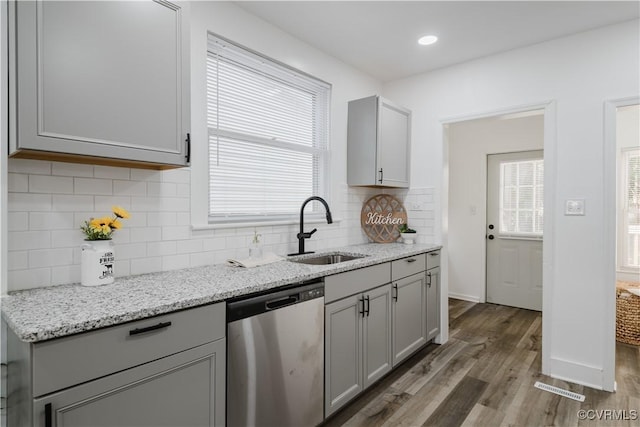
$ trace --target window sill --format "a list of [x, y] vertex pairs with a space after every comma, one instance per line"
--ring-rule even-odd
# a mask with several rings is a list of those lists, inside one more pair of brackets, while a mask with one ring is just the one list
[[[216, 223], [214, 224], [192, 225], [192, 231], [200, 231], [220, 229], [245, 228], [254, 227], [280, 226], [285, 225], [299, 225], [299, 220], [278, 220], [276, 221], [265, 221], [243, 222]], [[326, 223], [326, 219], [322, 218], [323, 219], [305, 219], [305, 224], [313, 224]], [[334, 218], [333, 223], [339, 223], [343, 220], [340, 218]]]

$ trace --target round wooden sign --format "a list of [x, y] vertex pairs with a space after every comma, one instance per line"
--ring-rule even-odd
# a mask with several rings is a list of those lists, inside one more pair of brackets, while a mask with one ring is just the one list
[[407, 224], [407, 214], [402, 202], [393, 196], [386, 194], [379, 194], [368, 199], [364, 204], [361, 213], [361, 226], [368, 237], [373, 241], [379, 243], [388, 243], [395, 242], [400, 236], [399, 228], [401, 224]]

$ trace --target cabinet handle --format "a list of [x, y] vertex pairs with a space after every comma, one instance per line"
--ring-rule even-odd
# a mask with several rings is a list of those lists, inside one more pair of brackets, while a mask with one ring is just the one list
[[186, 163], [190, 163], [191, 151], [191, 144], [190, 133], [187, 133], [187, 136], [185, 141], [186, 143]]
[[149, 326], [150, 327], [138, 328], [129, 331], [129, 335], [131, 336], [145, 333], [160, 329], [166, 328], [172, 325], [172, 324], [171, 320], [167, 322], [161, 322], [155, 325]]
[[363, 296], [362, 298], [358, 300], [358, 304], [359, 306], [361, 302], [362, 304], [361, 308], [363, 309], [359, 310], [359, 313], [363, 318], [365, 314], [365, 300]]
[[380, 168], [379, 173], [380, 174], [379, 183], [382, 184], [383, 182], [383, 170], [384, 169]]
[[428, 279], [427, 283], [428, 287], [431, 287], [432, 283], [432, 277], [431, 272], [428, 272], [427, 275], [427, 279]]
[[433, 257], [436, 256], [440, 255], [439, 254], [438, 252], [430, 252], [429, 255]]
[[392, 297], [392, 298], [396, 303], [398, 300], [398, 286], [399, 285], [395, 284], [393, 286], [394, 293]]
[[414, 258], [409, 259], [405, 260], [409, 263], [412, 263], [418, 261]]
[[52, 413], [52, 404], [50, 403], [46, 403], [44, 411], [46, 412], [44, 413], [45, 419], [45, 427], [51, 427], [53, 426], [52, 419], [53, 418]]
[[365, 298], [366, 298], [366, 304], [367, 302], [366, 309], [366, 316], [369, 317], [370, 311], [370, 298], [368, 294]]

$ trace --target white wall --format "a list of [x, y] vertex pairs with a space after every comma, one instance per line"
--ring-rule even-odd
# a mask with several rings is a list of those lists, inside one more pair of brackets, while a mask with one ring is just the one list
[[[412, 183], [441, 189], [444, 182], [443, 163], [447, 156], [444, 150], [442, 120], [506, 110], [525, 104], [537, 104], [554, 101], [545, 120], [553, 129], [545, 130], [545, 179], [552, 178], [544, 187], [553, 191], [545, 199], [545, 240], [543, 326], [543, 371], [557, 377], [601, 388], [610, 388], [614, 363], [612, 321], [606, 313], [613, 299], [604, 260], [614, 248], [605, 246], [605, 209], [613, 209], [603, 204], [604, 182], [603, 104], [605, 100], [636, 96], [639, 92], [639, 21], [635, 20], [512, 51], [387, 84], [384, 88], [385, 95], [413, 110], [414, 161], [420, 161], [425, 167], [413, 170]], [[579, 217], [564, 216], [563, 209], [565, 199], [582, 197], [586, 203], [586, 215]], [[447, 221], [437, 221], [436, 238], [440, 237]], [[443, 280], [443, 292], [447, 292], [447, 276]], [[446, 275], [447, 259], [442, 261]]]
[[[121, 276], [176, 269], [223, 262], [229, 257], [248, 257], [248, 246], [255, 227], [193, 230], [192, 225], [202, 226], [206, 210], [206, 187], [199, 185], [207, 182], [205, 70], [206, 36], [208, 30], [311, 74], [332, 84], [331, 126], [330, 150], [332, 167], [330, 172], [331, 194], [329, 201], [335, 219], [342, 219], [331, 226], [323, 223], [308, 225], [319, 230], [307, 244], [309, 251], [366, 242], [359, 223], [360, 210], [366, 198], [382, 191], [346, 187], [346, 141], [347, 101], [380, 92], [381, 86], [376, 80], [305, 44], [232, 4], [219, 2], [192, 2], [191, 7], [191, 102], [193, 154], [193, 167], [168, 171], [157, 171], [18, 159], [8, 160], [8, 204], [1, 209], [8, 218], [8, 291], [76, 282], [80, 280], [80, 247], [84, 238], [78, 227], [89, 217], [109, 214], [112, 205], [121, 205], [133, 214], [114, 235], [116, 256], [115, 275]], [[421, 242], [433, 242], [435, 204], [431, 187], [393, 192], [410, 203], [417, 202], [425, 209], [409, 212], [410, 221], [419, 230]], [[298, 224], [257, 227], [267, 250], [283, 254], [297, 251]]]
[[[617, 108], [616, 115], [616, 150], [618, 178], [617, 181], [617, 222], [618, 232], [617, 251], [618, 257], [622, 257], [624, 235], [623, 234], [624, 229], [623, 225], [624, 215], [623, 209], [624, 205], [624, 197], [623, 193], [624, 185], [621, 166], [621, 162], [622, 154], [625, 149], [640, 147], [640, 105], [636, 105]], [[629, 281], [640, 281], [640, 273], [620, 266], [622, 265], [618, 259], [616, 275], [618, 280]]]
[[449, 175], [448, 248], [449, 296], [476, 302], [485, 302], [486, 298], [485, 266], [486, 224], [487, 154], [543, 149], [543, 116], [539, 114], [534, 116], [511, 118], [506, 117], [480, 119], [455, 123], [449, 126]]

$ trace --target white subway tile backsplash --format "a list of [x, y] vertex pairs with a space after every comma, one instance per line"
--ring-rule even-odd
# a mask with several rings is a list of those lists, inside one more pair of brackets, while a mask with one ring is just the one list
[[147, 183], [138, 181], [118, 180], [113, 180], [113, 193], [117, 195], [136, 196], [147, 196]]
[[36, 268], [57, 266], [66, 265], [71, 265], [73, 262], [73, 251], [69, 248], [60, 248], [54, 249], [33, 250], [29, 251], [29, 268]]
[[148, 257], [146, 258], [139, 258], [130, 260], [130, 274], [133, 275], [149, 273], [155, 272], [162, 271], [162, 257]]
[[65, 230], [51, 230], [51, 247], [64, 248], [80, 248], [84, 242], [85, 236], [81, 230], [80, 231], [79, 224], [78, 227], [73, 229]]
[[13, 251], [37, 249], [50, 248], [51, 246], [51, 237], [49, 231], [8, 231], [8, 250]]
[[125, 260], [137, 258], [143, 258], [147, 256], [146, 253], [147, 247], [146, 243], [132, 243], [115, 246], [114, 248], [115, 260]]
[[191, 226], [166, 226], [162, 228], [162, 240], [183, 240], [191, 238]]
[[130, 230], [130, 238], [131, 242], [156, 242], [161, 240], [162, 233], [162, 229], [159, 227], [135, 227]]
[[162, 172], [162, 181], [165, 182], [182, 183], [186, 183], [186, 184], [190, 183], [190, 175], [191, 177], [190, 169], [169, 169], [171, 170], [166, 170]]
[[96, 165], [94, 168], [94, 177], [96, 178], [117, 179], [126, 180], [130, 179], [131, 174], [129, 168], [105, 166]]
[[29, 175], [13, 173], [8, 173], [8, 192], [29, 192]]
[[86, 178], [74, 178], [74, 194], [101, 195], [113, 195], [113, 184], [112, 180], [108, 179]]
[[50, 286], [51, 284], [51, 275], [52, 273], [51, 268], [33, 268], [35, 269], [17, 270], [8, 271], [8, 282], [10, 287], [9, 289], [13, 291], [29, 289]]
[[147, 244], [147, 255], [151, 257], [159, 256], [170, 255], [176, 254], [177, 250], [176, 249], [176, 241], [168, 241], [166, 242], [153, 242]]
[[65, 212], [29, 212], [29, 228], [32, 230], [50, 230], [73, 229], [75, 226], [73, 213]]
[[[116, 277], [219, 263], [234, 257], [247, 257], [249, 244], [255, 232], [260, 234], [264, 249], [282, 255], [297, 251], [298, 224], [261, 227], [244, 227], [192, 231], [189, 168], [162, 171], [16, 159], [9, 159], [9, 181], [8, 230], [10, 275], [9, 290], [13, 290], [79, 281], [81, 247], [85, 242], [80, 227], [89, 218], [111, 215], [113, 205], [121, 206], [131, 212], [131, 218], [122, 221], [123, 228], [114, 233], [115, 273]], [[364, 201], [382, 190], [339, 185], [340, 190], [331, 203], [334, 216], [342, 220], [331, 225], [321, 223], [308, 225], [307, 229], [318, 228], [318, 232], [307, 243], [307, 248], [320, 251], [326, 248], [368, 241], [360, 226], [360, 212]], [[418, 228], [420, 242], [432, 242], [434, 238], [435, 192], [429, 187], [408, 190], [384, 190], [405, 201], [405, 206], [419, 204], [421, 209], [409, 212], [409, 220]]]
[[156, 197], [165, 196], [171, 197], [177, 195], [177, 185], [179, 184], [164, 182], [148, 182], [147, 185], [148, 191], [147, 195]]
[[34, 174], [51, 175], [51, 163], [46, 161], [24, 159], [8, 158], [8, 171], [13, 172], [30, 174]]
[[79, 265], [65, 265], [63, 266], [56, 266], [52, 267], [51, 272], [51, 284], [55, 285], [73, 283], [79, 283], [81, 280], [81, 271]]
[[158, 182], [162, 181], [162, 173], [161, 171], [142, 169], [130, 169], [130, 179], [134, 181], [153, 181]]
[[179, 255], [171, 255], [162, 257], [162, 263], [163, 271], [173, 270], [186, 268], [190, 267], [190, 256], [187, 254], [183, 254]]
[[89, 195], [53, 195], [52, 198], [53, 203], [52, 208], [55, 211], [65, 212], [86, 211], [94, 211], [94, 197]]
[[52, 175], [66, 176], [75, 177], [94, 177], [94, 166], [82, 164], [74, 163], [52, 162]]
[[8, 266], [8, 270], [19, 270], [28, 268], [28, 261], [29, 251], [9, 251], [8, 253], [7, 262]]
[[7, 216], [7, 221], [8, 231], [27, 231], [29, 228], [29, 217], [28, 212], [9, 212]]
[[199, 239], [192, 239], [186, 240], [177, 241], [176, 244], [177, 253], [182, 254], [195, 253], [203, 251], [203, 240]]
[[14, 193], [10, 192], [8, 195], [8, 212], [17, 211], [23, 211], [27, 212], [36, 211], [50, 211], [52, 208], [52, 195], [46, 194], [15, 193]]

